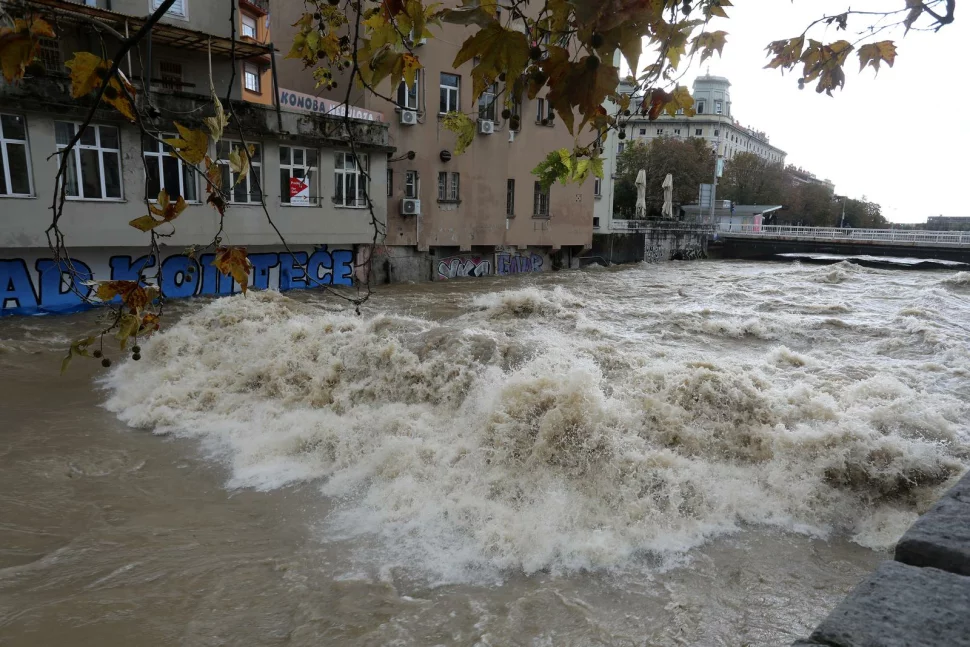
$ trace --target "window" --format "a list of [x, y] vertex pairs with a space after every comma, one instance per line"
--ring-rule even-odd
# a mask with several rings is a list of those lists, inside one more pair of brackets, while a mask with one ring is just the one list
[[405, 173], [405, 197], [411, 199], [419, 199], [419, 183], [418, 172], [414, 170], [407, 170]]
[[418, 110], [418, 78], [416, 75], [414, 84], [410, 88], [403, 80], [399, 85], [397, 95], [397, 104], [403, 109], [414, 110]]
[[639, 134], [642, 136], [646, 136], [646, 128], [642, 128], [639, 130]]
[[512, 129], [510, 123], [510, 130], [519, 130], [521, 127], [521, 122], [522, 102], [520, 97], [514, 97], [510, 109], [511, 117], [515, 117], [518, 118], [518, 128]]
[[280, 146], [279, 150], [280, 162], [280, 185], [282, 192], [281, 200], [283, 204], [306, 206], [318, 204], [318, 154], [316, 149], [284, 146]]
[[618, 145], [618, 154], [622, 154], [624, 151], [625, 146], [623, 142], [620, 142]]
[[515, 191], [515, 179], [507, 179], [507, 186], [506, 211], [507, 217], [514, 217]]
[[674, 129], [674, 134], [677, 136], [681, 135], [681, 129]]
[[659, 136], [663, 134], [663, 129], [661, 128], [657, 128], [657, 135]]
[[[176, 0], [167, 11], [165, 15], [186, 18], [186, 13], [185, 6], [186, 0]], [[151, 6], [153, 11], [158, 9], [164, 2], [164, 0], [152, 0], [152, 4]]]
[[255, 40], [257, 37], [257, 25], [255, 17], [243, 13], [242, 18], [242, 36], [250, 38]]
[[715, 129], [714, 132], [714, 136], [717, 137], [719, 136], [719, 129]]
[[393, 171], [391, 168], [387, 168], [386, 173], [386, 181], [387, 197], [393, 197]]
[[250, 158], [250, 171], [242, 181], [237, 183], [240, 174], [231, 171], [229, 164], [229, 156], [231, 151], [236, 150], [243, 160], [248, 153], [239, 141], [221, 140], [217, 143], [217, 162], [221, 167], [222, 185], [225, 190], [232, 186], [231, 203], [262, 203], [261, 148], [260, 144], [249, 144], [255, 148]]
[[245, 88], [251, 92], [260, 93], [260, 70], [256, 65], [249, 63], [244, 63], [244, 80]]
[[703, 101], [699, 101], [697, 105], [697, 111], [696, 109], [697, 114], [704, 114], [705, 110], [705, 104]]
[[722, 102], [720, 101], [715, 101], [715, 113], [718, 114], [722, 114]]
[[695, 136], [702, 136], [703, 132], [703, 130], [699, 128], [695, 130]]
[[450, 182], [449, 179], [449, 173], [445, 172], [439, 172], [438, 177], [438, 202], [456, 202], [460, 200], [459, 185], [459, 173], [456, 172], [450, 173]]
[[539, 98], [537, 101], [537, 105], [536, 122], [545, 125], [551, 124], [554, 119], [554, 110], [551, 104], [545, 98]]
[[[120, 153], [120, 138], [118, 129], [114, 127], [89, 125], [83, 132], [77, 144], [70, 154], [73, 159], [67, 162], [66, 192], [69, 197], [81, 199], [122, 199]], [[66, 148], [75, 134], [78, 125], [71, 122], [55, 122], [55, 138], [59, 150]]]
[[356, 157], [350, 152], [338, 152], [335, 156], [334, 174], [335, 178], [335, 192], [334, 201], [337, 206], [363, 208], [367, 206], [366, 187], [366, 173], [368, 169], [368, 159], [366, 155], [360, 155]]
[[[198, 184], [193, 168], [185, 163], [180, 159], [170, 154], [171, 147], [166, 144], [148, 136], [144, 136], [143, 141], [146, 175], [146, 193], [152, 200], [164, 189], [174, 202], [180, 195], [188, 202], [198, 202]], [[159, 135], [159, 139], [176, 137], [173, 134]]]
[[64, 69], [60, 48], [60, 43], [57, 39], [45, 38], [41, 38], [38, 58], [48, 73], [62, 72]]
[[598, 197], [602, 195], [601, 188], [601, 178], [594, 178], [594, 196]]
[[593, 227], [595, 228], [599, 228], [600, 226], [600, 218], [598, 217], [594, 217], [593, 220]]
[[540, 182], [536, 181], [534, 184], [534, 217], [549, 217], [550, 188], [543, 188]]
[[479, 119], [491, 121], [496, 121], [496, 107], [498, 91], [498, 83], [493, 83], [485, 89], [478, 101]]
[[17, 115], [1, 114], [0, 119], [0, 195], [13, 196], [24, 196], [31, 195], [31, 182], [29, 162], [29, 149], [27, 138], [25, 117]]
[[183, 73], [182, 63], [161, 60], [159, 63], [159, 72], [162, 88], [171, 91], [177, 91], [182, 89]]
[[441, 72], [440, 75], [440, 97], [439, 112], [443, 114], [446, 113], [460, 110], [460, 75]]

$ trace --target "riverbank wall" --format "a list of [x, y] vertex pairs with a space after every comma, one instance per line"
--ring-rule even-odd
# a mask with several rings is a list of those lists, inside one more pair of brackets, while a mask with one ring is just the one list
[[602, 259], [599, 264], [607, 265], [640, 262], [654, 263], [675, 260], [694, 260], [708, 257], [708, 246], [712, 233], [711, 228], [690, 223], [655, 221], [624, 221], [630, 223], [635, 223], [631, 231], [594, 234], [591, 256]]
[[884, 562], [849, 594], [819, 625], [808, 638], [793, 643], [800, 647], [970, 647], [970, 473], [968, 473], [906, 531], [895, 547], [894, 558]]

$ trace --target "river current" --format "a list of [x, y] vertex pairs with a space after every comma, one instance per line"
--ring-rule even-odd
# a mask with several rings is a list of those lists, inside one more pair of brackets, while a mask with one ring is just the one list
[[843, 262], [830, 266], [715, 261], [641, 266], [382, 287], [358, 317], [316, 293], [268, 293], [175, 303], [164, 331], [143, 344], [142, 361], [118, 361], [110, 371], [78, 359], [64, 378], [56, 374], [65, 348], [94, 327], [94, 315], [0, 319], [0, 645], [413, 645], [547, 646], [786, 645], [803, 636], [882, 560], [907, 526], [970, 466], [970, 272], [870, 269]]

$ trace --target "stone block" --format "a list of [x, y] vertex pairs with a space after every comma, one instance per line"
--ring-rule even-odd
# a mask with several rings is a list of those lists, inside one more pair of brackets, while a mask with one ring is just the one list
[[931, 568], [921, 568], [886, 560], [872, 575], [855, 588], [817, 628], [803, 645], [819, 644], [832, 647], [970, 647], [970, 578]]
[[970, 473], [952, 488], [925, 514], [920, 517], [906, 532], [897, 544], [895, 551], [895, 560], [914, 566], [931, 567], [970, 577]]

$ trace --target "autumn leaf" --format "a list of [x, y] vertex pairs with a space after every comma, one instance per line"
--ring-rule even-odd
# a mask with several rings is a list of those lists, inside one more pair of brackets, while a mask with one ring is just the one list
[[709, 4], [705, 10], [706, 15], [709, 17], [715, 17], [729, 18], [723, 7], [732, 6], [731, 0], [715, 0]]
[[[79, 98], [87, 95], [101, 87], [111, 70], [113, 64], [112, 60], [106, 60], [88, 52], [76, 52], [73, 58], [65, 63], [66, 67], [71, 70], [70, 76], [71, 82], [71, 93], [73, 98]], [[136, 90], [118, 69], [110, 81], [102, 96], [105, 101], [114, 107], [130, 121], [135, 122], [135, 109], [128, 97], [134, 95]]]
[[180, 138], [164, 139], [163, 141], [174, 149], [171, 153], [174, 157], [176, 150], [184, 161], [190, 164], [195, 165], [201, 163], [207, 154], [209, 136], [203, 131], [190, 129], [176, 122], [175, 123], [176, 128], [180, 134]]
[[[142, 231], [146, 232], [152, 230], [160, 225], [175, 219], [186, 209], [187, 205], [183, 197], [179, 196], [178, 200], [173, 203], [164, 188], [158, 195], [157, 204], [149, 206], [151, 214], [130, 221], [130, 225]], [[156, 219], [154, 216], [159, 216], [161, 220]]]
[[859, 48], [858, 55], [860, 59], [860, 72], [868, 65], [871, 65], [877, 74], [880, 68], [880, 64], [883, 60], [891, 67], [893, 67], [897, 51], [893, 41], [884, 41], [863, 45]]
[[207, 155], [204, 158], [204, 163], [206, 170], [207, 187], [205, 191], [222, 190], [222, 175], [220, 165], [216, 163]]
[[55, 38], [55, 34], [51, 25], [37, 15], [31, 15], [26, 18], [14, 20], [14, 27], [0, 27], [0, 65], [5, 80], [9, 83], [13, 83], [22, 79], [28, 65], [40, 54], [40, 38]]
[[120, 350], [125, 351], [129, 338], [136, 337], [141, 326], [141, 318], [135, 314], [128, 313], [122, 316], [118, 322], [118, 329], [115, 334], [115, 338], [120, 341]]
[[472, 70], [473, 88], [473, 97], [479, 97], [503, 72], [509, 79], [515, 79], [523, 73], [529, 61], [530, 45], [525, 35], [517, 31], [503, 28], [499, 22], [493, 20], [464, 42], [451, 66], [457, 68], [464, 63], [477, 58], [477, 62]]
[[723, 31], [717, 31], [713, 32], [703, 32], [694, 38], [691, 50], [691, 55], [695, 54], [699, 49], [701, 52], [701, 61], [702, 63], [716, 52], [721, 56], [723, 48], [726, 43], [727, 32]]
[[160, 319], [159, 315], [151, 313], [143, 315], [137, 335], [143, 335], [152, 332], [157, 331], [160, 327], [159, 321]]
[[904, 20], [903, 23], [905, 27], [905, 33], [907, 33], [914, 23], [918, 20], [922, 13], [924, 7], [923, 0], [906, 0], [906, 7], [910, 10], [907, 16]]
[[[573, 109], [577, 108], [584, 117], [581, 127], [594, 117], [598, 108], [608, 96], [613, 94], [619, 82], [619, 69], [600, 61], [591, 61], [589, 55], [576, 62], [571, 62], [569, 52], [563, 48], [553, 46], [548, 48], [548, 57], [541, 62], [542, 68], [548, 78], [549, 91], [547, 99], [562, 118], [570, 133], [574, 132], [574, 120]], [[534, 97], [535, 86], [530, 91], [530, 97]]]
[[229, 123], [229, 117], [225, 112], [221, 103], [213, 88], [211, 88], [211, 95], [215, 112], [215, 116], [203, 118], [208, 128], [211, 136], [214, 142], [218, 142], [222, 137], [225, 128]]
[[442, 126], [458, 135], [454, 151], [456, 155], [461, 155], [474, 140], [475, 132], [475, 124], [466, 114], [458, 112], [448, 112], [442, 120]]
[[435, 16], [445, 22], [463, 25], [475, 24], [484, 27], [497, 22], [496, 17], [498, 5], [497, 0], [463, 0], [461, 8], [453, 9], [446, 9]]
[[226, 276], [231, 276], [241, 288], [244, 294], [247, 292], [248, 284], [248, 276], [253, 264], [248, 259], [246, 247], [219, 247], [216, 251], [215, 257], [212, 264], [219, 272]]
[[146, 287], [141, 285], [136, 281], [115, 280], [99, 282], [95, 295], [99, 299], [104, 302], [108, 302], [117, 296], [121, 297], [122, 303], [129, 308], [132, 314], [137, 314], [151, 303], [158, 295], [158, 288], [151, 286]]
[[804, 44], [804, 37], [799, 37], [771, 42], [766, 49], [774, 56], [770, 62], [764, 67], [767, 69], [776, 69], [780, 67], [783, 69], [790, 69], [801, 60]]
[[96, 341], [96, 337], [89, 337], [84, 339], [73, 342], [67, 355], [63, 358], [60, 371], [62, 375], [66, 372], [72, 359], [76, 356], [81, 356], [86, 357], [90, 356], [88, 349]]
[[248, 153], [239, 147], [233, 147], [228, 158], [230, 169], [233, 173], [237, 173], [238, 177], [235, 183], [236, 186], [243, 181], [248, 175], [250, 168], [250, 162], [252, 157], [255, 153], [255, 145], [251, 144], [248, 147]]

